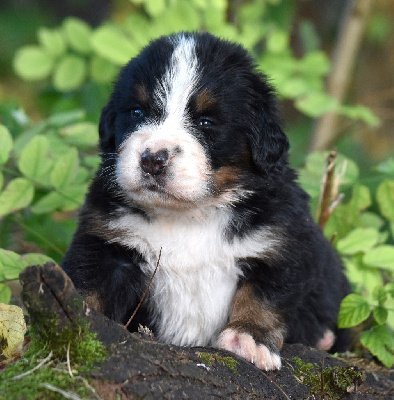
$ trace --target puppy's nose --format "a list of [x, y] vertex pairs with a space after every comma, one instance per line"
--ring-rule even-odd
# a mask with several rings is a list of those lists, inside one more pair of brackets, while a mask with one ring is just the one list
[[142, 153], [140, 163], [142, 170], [147, 173], [153, 176], [156, 176], [162, 173], [165, 169], [167, 167], [169, 155], [167, 150], [164, 149], [152, 154], [148, 149]]

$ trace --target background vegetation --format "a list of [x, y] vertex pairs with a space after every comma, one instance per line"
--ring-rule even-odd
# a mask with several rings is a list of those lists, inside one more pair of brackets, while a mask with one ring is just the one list
[[[111, 3], [104, 1], [64, 1], [59, 9], [51, 9], [49, 1], [28, 2], [7, 0], [0, 7], [0, 50], [4, 56], [0, 62], [2, 83], [0, 89], [0, 302], [10, 302], [11, 294], [8, 282], [17, 279], [20, 271], [29, 264], [40, 263], [50, 258], [60, 262], [76, 226], [76, 214], [83, 201], [89, 183], [99, 163], [97, 152], [97, 122], [119, 69], [154, 37], [182, 30], [205, 30], [242, 44], [252, 52], [263, 71], [270, 76], [279, 96], [281, 109], [292, 145], [292, 164], [300, 170], [300, 182], [311, 196], [312, 208], [319, 219], [322, 179], [326, 166], [327, 150], [334, 145], [339, 151], [328, 202], [337, 206], [323, 228], [342, 256], [354, 291], [342, 304], [339, 322], [342, 327], [361, 325], [355, 349], [368, 348], [386, 367], [394, 364], [394, 245], [394, 170], [392, 126], [392, 103], [394, 99], [394, 81], [379, 58], [389, 54], [394, 45], [394, 33], [391, 28], [394, 17], [394, 6], [386, 1], [364, 1], [218, 0], [121, 0]], [[354, 55], [357, 66], [349, 71], [345, 94], [339, 97], [329, 86], [337, 60], [332, 55], [346, 33], [346, 28], [351, 22], [353, 7], [374, 3], [374, 9], [364, 8], [360, 34], [362, 46]], [[321, 151], [306, 155], [317, 134], [316, 122], [328, 115], [340, 118], [332, 130], [335, 134]], [[393, 60], [387, 57], [388, 71]]]

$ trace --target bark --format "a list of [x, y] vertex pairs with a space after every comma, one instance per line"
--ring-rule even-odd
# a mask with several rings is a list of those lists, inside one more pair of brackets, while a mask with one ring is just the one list
[[[285, 345], [282, 351], [283, 368], [279, 371], [265, 372], [230, 353], [211, 348], [198, 348], [180, 347], [156, 342], [146, 333], [130, 333], [121, 326], [108, 319], [97, 311], [86, 306], [75, 290], [70, 280], [60, 267], [48, 262], [44, 267], [36, 266], [28, 267], [20, 276], [23, 288], [22, 296], [29, 313], [34, 331], [46, 335], [50, 329], [45, 315], [56, 315], [59, 322], [58, 328], [74, 326], [78, 329], [78, 324], [84, 321], [88, 322], [91, 330], [97, 333], [98, 337], [110, 350], [107, 360], [99, 364], [97, 369], [89, 374], [94, 386], [102, 399], [219, 399], [317, 399], [322, 397], [316, 396], [312, 397], [308, 387], [297, 378], [294, 371], [295, 363], [293, 357], [299, 357], [304, 361], [318, 364], [317, 375], [322, 367], [346, 366], [345, 362], [330, 356], [326, 353], [299, 345]], [[367, 374], [366, 382], [360, 386], [349, 388], [352, 392], [342, 397], [352, 399], [394, 399], [393, 381], [376, 373], [376, 380], [373, 375]]]

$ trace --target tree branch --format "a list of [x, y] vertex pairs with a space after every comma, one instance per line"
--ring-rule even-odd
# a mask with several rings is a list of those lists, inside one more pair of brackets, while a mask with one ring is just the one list
[[[348, 88], [356, 59], [364, 33], [366, 23], [372, 4], [372, 0], [348, 0], [348, 11], [335, 48], [331, 74], [328, 79], [327, 86], [327, 92], [341, 103], [342, 103]], [[334, 111], [324, 114], [317, 122], [312, 137], [310, 149], [312, 151], [328, 149], [338, 135], [337, 125], [338, 119], [338, 113]]]

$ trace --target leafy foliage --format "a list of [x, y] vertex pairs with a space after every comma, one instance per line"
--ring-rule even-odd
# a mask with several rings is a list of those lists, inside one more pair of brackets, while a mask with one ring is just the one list
[[[345, 190], [347, 202], [338, 205], [328, 221], [324, 230], [328, 238], [335, 238], [335, 245], [345, 264], [346, 272], [355, 292], [344, 299], [340, 308], [338, 324], [341, 328], [353, 327], [363, 323], [366, 330], [360, 336], [361, 343], [385, 365], [391, 367], [394, 363], [394, 282], [393, 278], [394, 264], [394, 216], [392, 212], [394, 201], [394, 167], [392, 161], [388, 160], [375, 168], [376, 174], [374, 181], [378, 183], [374, 193], [370, 187], [364, 185], [356, 164], [342, 156], [338, 156], [333, 197], [338, 195], [339, 189]], [[312, 197], [312, 202], [315, 208], [318, 201], [326, 154], [322, 153], [315, 153], [308, 156], [306, 165], [300, 172], [300, 182]]]
[[[379, 121], [370, 111], [361, 105], [353, 106], [340, 104], [324, 92], [324, 78], [330, 70], [330, 63], [324, 53], [312, 46], [301, 59], [295, 57], [290, 48], [291, 15], [293, 14], [293, 5], [291, 1], [279, 0], [252, 0], [236, 6], [234, 19], [235, 23], [228, 22], [229, 1], [223, 0], [192, 0], [187, 2], [182, 0], [173, 0], [169, 2], [162, 0], [130, 0], [136, 9], [126, 17], [122, 23], [106, 22], [94, 29], [85, 22], [74, 17], [66, 18], [60, 27], [52, 29], [41, 27], [37, 33], [38, 44], [23, 47], [17, 51], [14, 60], [14, 69], [21, 78], [29, 81], [48, 80], [58, 92], [73, 92], [74, 97], [89, 84], [108, 86], [114, 79], [122, 66], [126, 63], [154, 38], [180, 31], [205, 30], [224, 38], [241, 43], [253, 53], [262, 69], [272, 80], [280, 97], [293, 100], [295, 107], [307, 116], [315, 118], [329, 111], [336, 111], [350, 118], [362, 120], [371, 125], [376, 125]], [[309, 36], [317, 35], [309, 25], [308, 40], [310, 44]]]
[[[64, 254], [76, 225], [75, 212], [82, 204], [90, 180], [99, 161], [96, 151], [98, 137], [96, 124], [83, 122], [84, 114], [81, 110], [53, 115], [39, 124], [34, 124], [29, 121], [23, 124], [18, 124], [12, 135], [4, 125], [0, 125], [0, 147], [4, 149], [0, 159], [0, 215], [3, 219], [0, 234], [4, 249], [16, 245], [11, 239], [16, 226], [21, 227], [24, 235], [21, 241], [22, 248], [16, 250], [21, 253], [30, 253], [23, 250], [23, 246], [29, 247], [28, 243], [35, 243], [32, 247], [48, 255], [48, 257], [27, 255], [21, 256], [9, 250], [0, 249], [0, 282], [17, 279], [21, 269], [32, 263], [41, 263], [52, 258], [59, 261]], [[10, 295], [8, 287], [0, 283], [0, 302], [8, 302]], [[79, 136], [80, 131], [85, 131], [82, 140]]]

